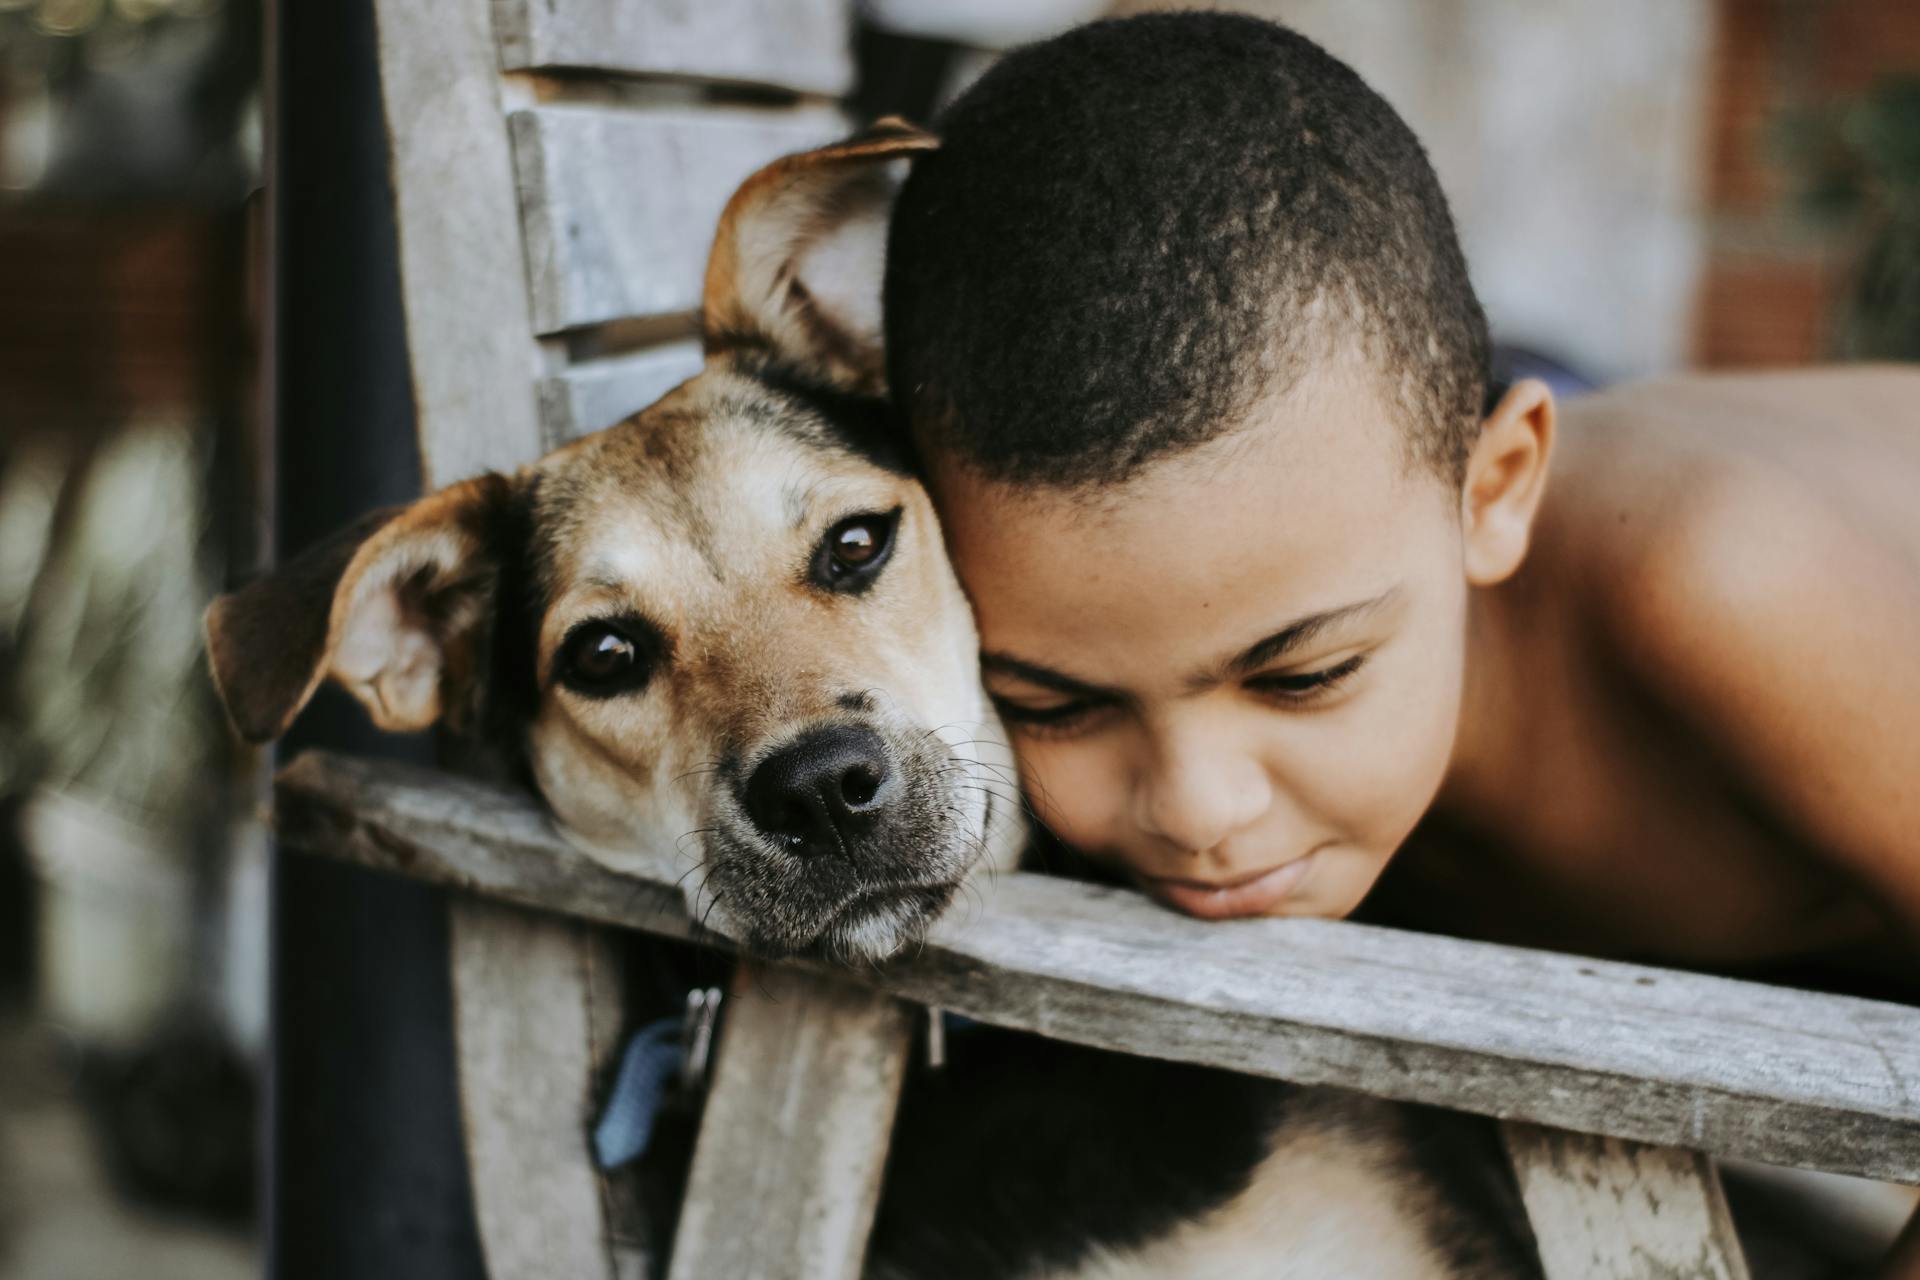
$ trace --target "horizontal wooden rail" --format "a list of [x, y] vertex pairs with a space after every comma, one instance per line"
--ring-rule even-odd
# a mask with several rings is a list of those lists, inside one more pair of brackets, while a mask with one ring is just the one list
[[699, 371], [704, 357], [697, 339], [682, 339], [643, 350], [576, 365], [540, 380], [536, 387], [544, 444], [555, 449], [583, 435], [609, 427], [644, 408]]
[[[984, 905], [964, 904], [909, 958], [854, 977], [895, 996], [1058, 1039], [1622, 1138], [1774, 1163], [1920, 1184], [1920, 1010], [1879, 1002], [1334, 921], [1284, 920], [1205, 923], [1172, 914], [1137, 894], [1019, 873], [997, 879]], [[562, 841], [530, 797], [423, 770], [315, 753], [297, 759], [278, 780], [278, 825], [289, 843], [382, 869], [568, 915], [683, 938], [694, 936], [676, 883], [693, 863], [669, 850], [638, 875], [612, 872]]]
[[735, 188], [757, 169], [785, 153], [820, 145], [848, 131], [849, 119], [833, 107], [753, 108], [656, 107], [636, 110], [610, 106], [545, 105], [514, 112], [509, 117], [527, 257], [527, 284], [534, 331], [547, 334], [618, 320], [693, 312], [700, 307], [705, 262], [721, 212]]

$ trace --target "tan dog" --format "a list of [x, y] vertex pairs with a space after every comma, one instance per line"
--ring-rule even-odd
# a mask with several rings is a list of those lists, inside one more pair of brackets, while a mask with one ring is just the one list
[[481, 475], [366, 522], [212, 607], [206, 628], [217, 682], [238, 727], [254, 741], [280, 734], [326, 676], [352, 691], [382, 728], [413, 731], [443, 721], [526, 769], [567, 835], [609, 866], [700, 832], [702, 874], [687, 878], [691, 909], [706, 923], [769, 954], [809, 949], [869, 960], [892, 954], [944, 908], [989, 841], [992, 791], [982, 752], [996, 752], [994, 723], [976, 677], [976, 638], [930, 505], [887, 426], [879, 365], [879, 275], [890, 162], [933, 145], [928, 135], [889, 123], [839, 145], [781, 161], [756, 174], [730, 201], [708, 266], [704, 372], [625, 422], [571, 444], [510, 476]]
[[[507, 476], [479, 476], [365, 521], [211, 608], [207, 632], [217, 683], [237, 726], [254, 741], [281, 734], [324, 678], [337, 679], [389, 730], [445, 724], [533, 783], [568, 836], [615, 869], [641, 851], [680, 845], [701, 870], [686, 883], [695, 916], [765, 953], [817, 950], [853, 961], [881, 960], [919, 935], [979, 867], [1011, 865], [1025, 831], [978, 675], [975, 632], [931, 507], [886, 419], [877, 308], [890, 163], [933, 147], [928, 135], [886, 122], [860, 137], [769, 165], [732, 198], [706, 274], [705, 370], [644, 411]], [[868, 1273], [878, 1277], [1363, 1277], [1489, 1279], [1530, 1273], [1524, 1240], [1510, 1232], [1488, 1159], [1438, 1132], [1474, 1123], [1360, 1098], [1024, 1040], [1009, 1048], [982, 1031], [959, 1046], [949, 1086], [908, 1091]]]

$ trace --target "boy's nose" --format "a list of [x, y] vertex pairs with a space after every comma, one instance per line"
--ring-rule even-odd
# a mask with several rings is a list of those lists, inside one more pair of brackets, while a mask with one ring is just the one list
[[1206, 853], [1263, 816], [1273, 802], [1270, 783], [1258, 762], [1244, 756], [1192, 751], [1166, 751], [1135, 787], [1137, 824], [1141, 829], [1185, 853]]

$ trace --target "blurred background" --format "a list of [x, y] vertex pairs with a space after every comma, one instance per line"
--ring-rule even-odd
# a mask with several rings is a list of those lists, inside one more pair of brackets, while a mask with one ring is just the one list
[[251, 1243], [255, 1184], [256, 1074], [266, 1043], [265, 842], [254, 816], [257, 763], [233, 749], [204, 677], [196, 615], [232, 566], [252, 560], [258, 507], [245, 482], [255, 435], [255, 325], [249, 305], [248, 203], [260, 177], [260, 9], [249, 0], [0, 0], [0, 1276], [234, 1278], [256, 1274]]
[[[197, 618], [212, 593], [373, 502], [404, 498], [415, 479], [369, 0], [280, 8], [250, 0], [0, 0], [0, 1277], [42, 1280], [258, 1275], [272, 1233], [281, 1275], [477, 1275], [450, 1080], [442, 929], [430, 891], [277, 860], [258, 817], [267, 762], [230, 739], [204, 677]], [[1294, 24], [1351, 62], [1405, 114], [1433, 152], [1506, 361], [1577, 387], [1680, 369], [1920, 356], [1920, 5], [1907, 0], [1263, 0], [1237, 6]], [[1161, 6], [1062, 0], [868, 0], [851, 40], [861, 76], [850, 111], [928, 116], [1007, 46], [1103, 13]], [[398, 1172], [365, 1155], [374, 1144], [408, 1152]], [[351, 739], [356, 712], [317, 707]]]

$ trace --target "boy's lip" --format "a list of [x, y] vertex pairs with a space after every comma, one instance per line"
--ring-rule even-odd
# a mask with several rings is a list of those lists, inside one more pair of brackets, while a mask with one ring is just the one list
[[1200, 918], [1223, 919], [1264, 915], [1285, 900], [1297, 888], [1316, 855], [1309, 853], [1286, 863], [1235, 881], [1214, 883], [1141, 875], [1140, 880], [1149, 893], [1178, 910]]

